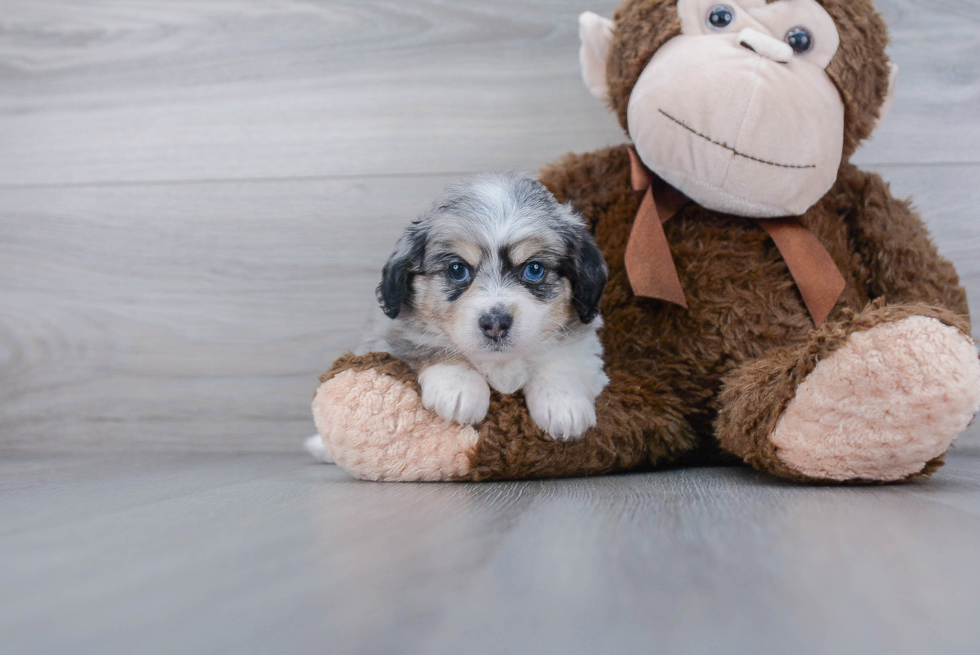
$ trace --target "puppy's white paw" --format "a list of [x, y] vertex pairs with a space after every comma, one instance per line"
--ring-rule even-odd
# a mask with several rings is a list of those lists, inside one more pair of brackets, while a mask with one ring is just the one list
[[565, 389], [541, 385], [530, 385], [525, 390], [526, 401], [532, 420], [555, 439], [566, 441], [576, 439], [596, 424], [595, 400], [586, 394], [571, 392]]
[[490, 388], [482, 375], [470, 367], [456, 364], [435, 364], [423, 370], [418, 379], [422, 390], [422, 401], [424, 406], [446, 420], [468, 425], [479, 423], [485, 418], [489, 408], [490, 398]]

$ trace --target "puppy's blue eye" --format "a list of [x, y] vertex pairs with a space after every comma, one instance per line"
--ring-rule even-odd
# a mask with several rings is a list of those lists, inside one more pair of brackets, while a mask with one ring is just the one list
[[544, 266], [537, 262], [532, 262], [525, 267], [524, 274], [524, 279], [531, 282], [536, 282], [540, 281], [544, 278], [546, 270]]
[[470, 268], [466, 264], [459, 262], [453, 262], [448, 269], [448, 275], [451, 280], [458, 283], [464, 283], [469, 281], [471, 276]]
[[716, 5], [710, 11], [708, 17], [708, 24], [712, 29], [721, 30], [727, 28], [735, 21], [735, 11], [732, 7], [725, 5]]

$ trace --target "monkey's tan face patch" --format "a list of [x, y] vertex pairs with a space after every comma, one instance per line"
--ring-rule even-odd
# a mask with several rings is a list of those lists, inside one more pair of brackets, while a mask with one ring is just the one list
[[[803, 214], [829, 190], [836, 179], [843, 152], [844, 106], [839, 93], [825, 70], [839, 47], [839, 35], [831, 16], [814, 0], [782, 0], [772, 3], [748, 1], [719, 3], [715, 0], [680, 0], [678, 7], [684, 33], [668, 42], [657, 52], [636, 83], [628, 107], [629, 131], [640, 157], [648, 167], [703, 206], [718, 211], [759, 218]], [[804, 29], [811, 39], [812, 49], [785, 58], [782, 53], [793, 52], [788, 43], [790, 33]], [[712, 26], [712, 14], [721, 6], [726, 8], [717, 24]]]

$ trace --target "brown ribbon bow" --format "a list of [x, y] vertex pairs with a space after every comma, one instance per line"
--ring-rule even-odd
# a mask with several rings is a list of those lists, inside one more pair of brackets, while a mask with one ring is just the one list
[[[686, 298], [679, 279], [663, 226], [669, 220], [691, 200], [647, 169], [634, 149], [630, 147], [632, 187], [637, 191], [645, 191], [626, 250], [625, 265], [634, 294], [638, 296], [664, 300], [687, 308]], [[770, 235], [785, 261], [817, 326], [821, 325], [833, 309], [845, 287], [845, 281], [829, 253], [817, 237], [795, 217], [774, 219], [758, 219], [757, 223]]]

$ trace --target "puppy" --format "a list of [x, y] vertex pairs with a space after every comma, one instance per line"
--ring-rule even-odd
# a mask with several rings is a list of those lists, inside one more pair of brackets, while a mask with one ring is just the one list
[[596, 423], [595, 399], [609, 381], [603, 370], [602, 347], [596, 331], [602, 326], [598, 306], [608, 277], [605, 262], [580, 216], [568, 205], [559, 204], [544, 186], [523, 174], [486, 174], [448, 186], [430, 209], [409, 227], [385, 267], [377, 295], [383, 316], [361, 351], [386, 351], [418, 370], [423, 405], [443, 418], [463, 424], [479, 424], [487, 414], [492, 388], [507, 395], [523, 389], [530, 415], [537, 425], [559, 441], [577, 438]]

